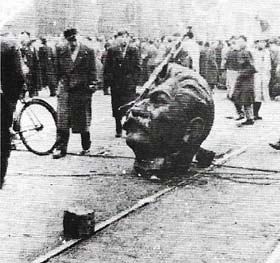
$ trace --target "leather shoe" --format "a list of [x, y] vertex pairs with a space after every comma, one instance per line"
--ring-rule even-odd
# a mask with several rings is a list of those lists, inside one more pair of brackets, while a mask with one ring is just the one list
[[276, 142], [278, 143], [269, 143], [269, 145], [273, 148], [277, 150], [280, 150], [280, 142]]
[[246, 121], [241, 123], [241, 125], [253, 125], [254, 123], [255, 122], [251, 119], [247, 119]]
[[64, 151], [55, 149], [52, 156], [54, 160], [55, 159], [59, 159], [66, 156], [66, 152]]
[[121, 138], [122, 137], [122, 133], [116, 133], [115, 136], [117, 138]]
[[80, 152], [79, 153], [80, 156], [83, 156], [91, 154], [90, 153], [90, 149], [86, 149], [88, 150], [83, 150]]
[[255, 115], [254, 120], [262, 120], [262, 117], [258, 116], [256, 116]]
[[241, 115], [236, 118], [234, 119], [237, 121], [241, 120], [245, 118], [245, 117]]

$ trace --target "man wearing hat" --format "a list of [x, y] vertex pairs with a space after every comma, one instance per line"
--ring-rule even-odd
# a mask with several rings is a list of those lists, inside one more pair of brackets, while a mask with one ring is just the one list
[[53, 159], [58, 159], [65, 156], [67, 152], [67, 147], [70, 133], [69, 130], [71, 128], [73, 133], [81, 133], [82, 152], [79, 154], [84, 155], [88, 153], [91, 145], [90, 136], [90, 128], [92, 116], [91, 109], [92, 95], [96, 90], [96, 71], [94, 51], [88, 47], [79, 42], [77, 36], [77, 30], [73, 28], [64, 31], [64, 36], [67, 42], [64, 46], [57, 48], [57, 61], [58, 89], [57, 93], [58, 97], [57, 114], [57, 137], [56, 148], [53, 154]]
[[126, 104], [135, 99], [136, 95], [136, 86], [138, 74], [140, 70], [139, 58], [138, 54], [137, 49], [129, 44], [127, 31], [119, 31], [116, 36], [116, 45], [108, 49], [107, 58], [104, 70], [105, 75], [111, 88], [112, 107], [113, 115], [115, 119], [116, 123], [116, 137], [122, 137], [122, 116], [118, 109], [121, 106]]

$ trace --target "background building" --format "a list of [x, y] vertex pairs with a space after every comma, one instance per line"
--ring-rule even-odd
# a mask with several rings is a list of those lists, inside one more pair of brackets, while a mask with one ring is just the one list
[[[167, 0], [84, 0], [14, 0], [9, 2], [4, 1], [0, 4], [0, 8], [2, 31], [11, 31], [16, 33], [26, 30], [30, 32], [35, 36], [61, 34], [68, 26], [76, 26], [82, 34], [91, 36], [98, 35], [110, 36], [119, 29], [128, 29], [129, 32], [141, 37], [158, 37], [162, 35], [168, 35], [180, 31], [188, 25], [193, 26], [193, 30], [198, 39], [204, 40], [225, 39], [233, 35], [244, 34], [253, 39], [258, 35], [264, 34], [268, 37], [279, 34], [278, 26], [280, 22], [280, 0], [268, 0], [264, 1], [258, 0]], [[261, 32], [259, 23], [255, 18], [256, 16], [266, 20], [270, 26], [266, 33]]]
[[12, 17], [8, 17], [7, 21], [3, 25], [2, 31], [9, 30], [15, 33], [21, 32], [25, 30], [30, 32], [32, 36], [59, 35], [68, 27], [72, 26], [77, 27], [82, 35], [95, 35], [97, 31], [97, 24], [99, 16], [99, 12], [94, 2], [90, 0], [58, 0], [60, 1], [52, 0], [36, 0], [23, 3], [18, 12], [15, 13]]
[[131, 32], [137, 35], [141, 34], [141, 23], [142, 7], [139, 0], [124, 0], [120, 1], [108, 0], [107, 1], [103, 0], [97, 0], [97, 7], [100, 11], [100, 15], [98, 23], [98, 30], [99, 34], [111, 35], [115, 32], [120, 29], [126, 29]]

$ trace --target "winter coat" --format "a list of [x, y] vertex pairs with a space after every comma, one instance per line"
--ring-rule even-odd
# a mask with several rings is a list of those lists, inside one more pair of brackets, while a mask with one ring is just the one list
[[239, 63], [238, 71], [238, 75], [232, 97], [233, 101], [242, 106], [249, 106], [254, 103], [254, 75], [256, 72], [256, 70], [253, 64], [252, 54], [247, 50], [240, 50], [238, 56], [238, 65]]
[[218, 78], [218, 69], [214, 50], [213, 50], [209, 48], [205, 48], [205, 49], [201, 51], [200, 58], [200, 64], [199, 69], [200, 67], [200, 73], [206, 80], [210, 86], [217, 84]]
[[107, 57], [104, 74], [105, 74], [111, 88], [112, 106], [113, 117], [119, 116], [118, 108], [134, 100], [136, 96], [136, 90], [137, 78], [140, 70], [139, 57], [137, 51], [135, 47], [128, 46], [126, 51], [124, 57], [120, 47], [112, 47], [108, 49]]
[[56, 86], [57, 84], [56, 80], [55, 67], [55, 61], [54, 52], [52, 48], [46, 45], [43, 45], [43, 46], [39, 48], [38, 54], [40, 66], [41, 74], [41, 81], [43, 86]]
[[58, 97], [57, 114], [58, 118], [57, 127], [59, 129], [67, 129], [72, 128], [72, 133], [81, 133], [89, 130], [92, 118], [91, 106], [93, 90], [90, 88], [90, 84], [96, 81], [96, 71], [94, 51], [81, 43], [80, 46], [79, 51], [74, 62], [72, 61], [70, 49], [67, 45], [57, 49], [57, 57], [56, 62], [58, 78], [59, 82], [58, 87]]

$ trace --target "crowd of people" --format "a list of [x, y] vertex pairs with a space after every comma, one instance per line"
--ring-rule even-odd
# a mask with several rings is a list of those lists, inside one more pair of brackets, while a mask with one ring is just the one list
[[[13, 50], [19, 56], [20, 74], [30, 97], [37, 96], [41, 89], [48, 87], [50, 92], [50, 96], [58, 96], [57, 145], [52, 157], [56, 159], [66, 156], [70, 131], [81, 134], [82, 155], [87, 154], [90, 148], [91, 102], [92, 94], [98, 89], [103, 89], [105, 95], [112, 95], [112, 110], [116, 125], [116, 137], [122, 137], [122, 115], [119, 111], [119, 107], [132, 101], [136, 98], [136, 87], [144, 84], [155, 69], [167, 55], [178, 40], [182, 41], [174, 62], [178, 63], [195, 71], [201, 75], [212, 89], [217, 88], [227, 89], [227, 96], [234, 104], [237, 115], [236, 120], [244, 120], [240, 126], [247, 125], [253, 125], [255, 121], [263, 119], [259, 113], [263, 101], [273, 99], [280, 95], [280, 38], [270, 39], [256, 39], [254, 43], [248, 44], [245, 36], [232, 36], [228, 41], [198, 41], [195, 37], [190, 26], [183, 38], [179, 33], [175, 33], [171, 36], [163, 36], [159, 39], [138, 38], [124, 30], [117, 33], [110, 38], [100, 37], [79, 36], [75, 28], [65, 30], [63, 36], [55, 37], [41, 37], [37, 39], [32, 39], [29, 32], [23, 32], [17, 36], [6, 34], [2, 36], [6, 43], [12, 43]], [[1, 89], [4, 96], [7, 89], [2, 83]], [[1, 53], [2, 61], [6, 50], [2, 48]], [[14, 102], [19, 95], [17, 91], [12, 100]]]
[[[228, 97], [232, 96], [234, 81], [234, 75], [237, 71], [236, 66], [234, 61], [239, 49], [238, 36], [232, 36], [229, 40], [201, 41], [197, 40], [190, 29], [183, 43], [183, 51], [180, 55], [184, 58], [180, 63], [197, 71], [205, 78], [211, 87], [228, 88]], [[58, 47], [66, 44], [64, 36], [49, 36], [32, 39], [29, 32], [22, 32], [19, 36], [12, 36], [18, 43], [22, 58], [23, 64], [23, 68], [30, 97], [37, 95], [42, 88], [47, 87], [50, 89], [50, 96], [56, 96], [57, 84], [55, 60]], [[160, 39], [138, 38], [127, 33], [126, 37], [130, 47], [135, 47], [139, 58], [139, 65], [141, 68], [137, 80], [137, 85], [142, 85], [147, 79], [157, 65], [162, 61], [174, 43], [181, 36], [177, 32], [171, 36], [162, 36]], [[269, 97], [272, 99], [280, 95], [280, 69], [280, 37], [272, 39], [259, 39], [247, 46], [248, 51], [255, 56], [253, 59], [261, 67], [265, 67], [269, 90]], [[103, 36], [95, 37], [83, 36], [79, 38], [81, 42], [95, 51], [95, 58], [98, 86], [104, 90], [104, 94], [109, 95], [109, 88], [104, 70], [107, 53], [109, 48], [119, 45], [117, 40], [118, 35], [117, 33], [108, 39]], [[265, 65], [261, 65], [259, 58], [263, 53], [266, 58]], [[263, 70], [258, 68], [258, 72]]]

